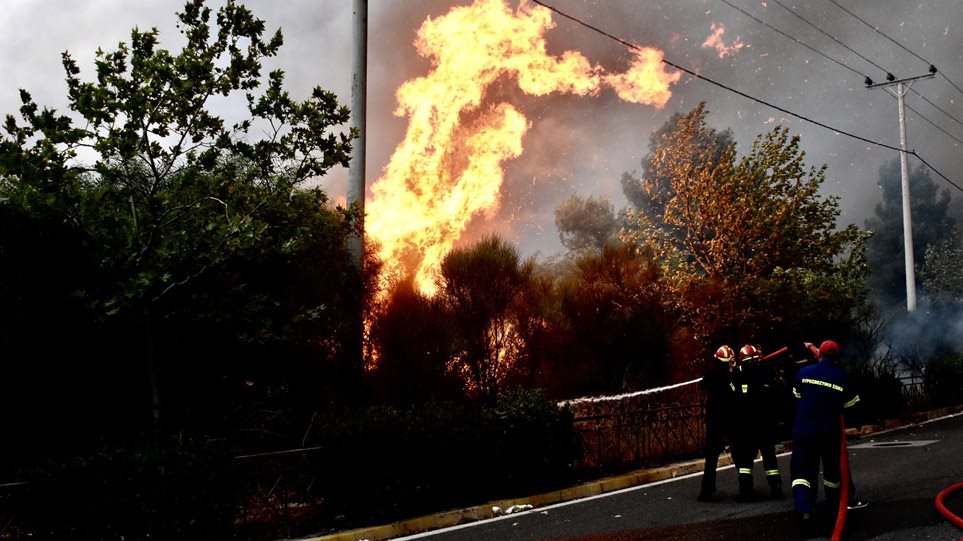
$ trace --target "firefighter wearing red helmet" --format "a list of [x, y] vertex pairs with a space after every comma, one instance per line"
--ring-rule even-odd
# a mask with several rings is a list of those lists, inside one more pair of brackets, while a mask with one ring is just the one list
[[765, 475], [770, 488], [770, 498], [782, 497], [782, 482], [775, 450], [776, 436], [778, 420], [776, 415], [779, 397], [774, 372], [763, 362], [760, 348], [748, 343], [739, 350], [739, 369], [734, 375], [735, 430], [734, 455], [739, 481], [738, 501], [751, 501], [755, 499], [752, 465], [758, 453], [762, 455]]
[[722, 345], [716, 351], [709, 368], [700, 383], [700, 387], [706, 395], [705, 410], [706, 430], [704, 452], [704, 468], [698, 501], [709, 502], [716, 489], [716, 471], [720, 454], [724, 451], [726, 438], [730, 437], [732, 392], [730, 373], [735, 369], [736, 359], [735, 352], [727, 345]]
[[842, 414], [860, 401], [847, 374], [840, 365], [841, 350], [837, 342], [828, 339], [819, 346], [820, 362], [802, 368], [796, 376], [793, 386], [793, 394], [798, 400], [797, 414], [792, 433], [793, 449], [790, 466], [795, 510], [805, 533], [811, 533], [813, 526], [812, 516], [818, 491], [817, 479], [821, 461], [827, 507], [834, 522], [839, 502], [841, 483], [840, 457], [842, 438]]

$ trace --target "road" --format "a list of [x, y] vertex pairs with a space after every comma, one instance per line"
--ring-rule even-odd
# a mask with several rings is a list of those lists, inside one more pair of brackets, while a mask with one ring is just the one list
[[[731, 466], [719, 472], [720, 489], [714, 502], [698, 503], [695, 497], [699, 489], [699, 475], [692, 475], [594, 497], [403, 538], [407, 540], [457, 541], [570, 540], [592, 541], [665, 540], [785, 540], [800, 538], [788, 492], [789, 480], [789, 454], [778, 459], [788, 496], [779, 500], [764, 499], [768, 491], [759, 461], [755, 465], [756, 487], [761, 501], [746, 504], [733, 501], [737, 486], [736, 475]], [[934, 498], [940, 490], [963, 480], [963, 413], [952, 417], [850, 441], [849, 458], [861, 499], [871, 502], [867, 508], [849, 512], [844, 540], [963, 540], [963, 533], [947, 521], [934, 508]], [[963, 494], [956, 493], [945, 502], [950, 511], [963, 516]]]

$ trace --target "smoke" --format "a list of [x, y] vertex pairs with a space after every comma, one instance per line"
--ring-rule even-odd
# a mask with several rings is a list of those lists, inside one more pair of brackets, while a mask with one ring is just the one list
[[890, 315], [888, 324], [884, 330], [882, 341], [877, 355], [887, 354], [896, 358], [906, 358], [924, 362], [934, 356], [948, 351], [963, 352], [963, 301], [935, 301], [928, 297], [922, 297], [918, 300], [917, 311]]

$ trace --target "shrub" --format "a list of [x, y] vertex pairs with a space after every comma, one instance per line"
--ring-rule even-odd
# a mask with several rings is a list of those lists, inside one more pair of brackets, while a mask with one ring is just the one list
[[324, 447], [317, 466], [325, 504], [326, 527], [343, 528], [389, 521], [448, 508], [481, 503], [494, 498], [517, 496], [528, 492], [560, 487], [572, 479], [569, 473], [579, 451], [570, 411], [559, 407], [537, 391], [515, 391], [500, 397], [495, 403], [486, 405], [435, 404], [405, 411], [385, 407], [374, 408], [330, 419], [324, 424], [318, 444]]
[[923, 382], [924, 390], [927, 400], [934, 406], [950, 406], [959, 404], [963, 398], [963, 354], [954, 352], [938, 355], [929, 360], [923, 372]]

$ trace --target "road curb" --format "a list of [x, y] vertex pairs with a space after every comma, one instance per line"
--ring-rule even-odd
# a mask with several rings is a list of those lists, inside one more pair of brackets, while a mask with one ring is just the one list
[[[501, 516], [492, 508], [507, 509], [512, 506], [529, 505], [536, 508], [607, 493], [700, 472], [705, 464], [702, 458], [600, 479], [563, 489], [521, 498], [497, 500], [479, 505], [396, 522], [391, 524], [344, 531], [328, 535], [299, 538], [299, 541], [379, 541]], [[963, 412], [963, 405], [910, 414], [900, 420], [887, 420], [881, 425], [865, 425], [860, 430], [848, 429], [847, 436], [859, 438], [879, 434]], [[728, 453], [720, 456], [718, 467], [732, 465], [732, 457]], [[776, 448], [778, 452], [788, 451], [792, 446], [787, 443]]]
[[[649, 469], [639, 470], [626, 474], [600, 479], [563, 489], [515, 499], [496, 500], [480, 505], [397, 522], [392, 524], [351, 530], [323, 536], [303, 538], [299, 541], [376, 541], [409, 535], [429, 530], [444, 528], [500, 516], [493, 508], [507, 509], [512, 506], [529, 505], [536, 508], [617, 491], [645, 484], [674, 478], [703, 471], [703, 459], [698, 459]], [[719, 467], [727, 466], [733, 463], [730, 454], [720, 456]]]

